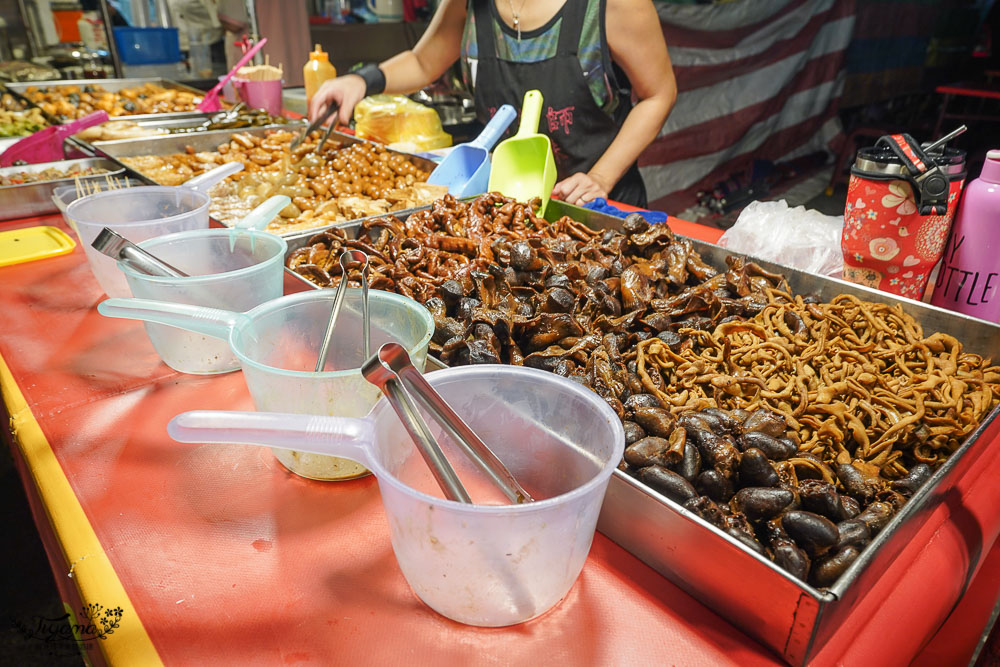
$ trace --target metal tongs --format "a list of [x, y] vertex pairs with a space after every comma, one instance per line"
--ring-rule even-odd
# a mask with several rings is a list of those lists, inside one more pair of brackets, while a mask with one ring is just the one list
[[321, 372], [325, 367], [334, 329], [343, 303], [348, 281], [349, 264], [360, 264], [362, 288], [363, 350], [363, 356], [366, 360], [370, 355], [370, 318], [369, 313], [367, 272], [369, 259], [365, 252], [358, 250], [347, 250], [340, 256], [340, 264], [342, 271], [342, 277], [335, 296], [331, 313], [323, 339], [316, 366], [314, 372]]
[[[321, 128], [326, 121], [339, 110], [339, 104], [331, 103], [325, 111], [314, 121], [308, 125], [305, 129], [292, 143], [289, 150], [293, 152], [300, 146], [311, 133]], [[334, 120], [327, 129], [320, 142], [314, 150], [317, 154], [321, 152], [323, 146], [338, 123]]]
[[144, 250], [105, 226], [92, 243], [92, 246], [100, 252], [116, 260], [121, 261], [135, 270], [148, 275], [167, 277], [188, 277], [188, 275]]
[[441, 397], [412, 365], [405, 349], [397, 343], [386, 343], [380, 347], [377, 353], [366, 361], [361, 370], [365, 379], [379, 387], [397, 414], [448, 499], [471, 504], [472, 500], [464, 486], [412, 401], [412, 395], [430, 412], [465, 453], [511, 501], [517, 504], [534, 501], [530, 495], [482, 440]]

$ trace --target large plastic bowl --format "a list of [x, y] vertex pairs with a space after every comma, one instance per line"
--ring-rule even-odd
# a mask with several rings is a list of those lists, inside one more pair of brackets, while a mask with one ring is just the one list
[[133, 243], [163, 235], [208, 227], [210, 198], [207, 194], [186, 188], [159, 186], [144, 186], [97, 193], [80, 198], [68, 205], [65, 215], [75, 226], [94, 276], [105, 293], [113, 297], [126, 297], [131, 295], [124, 275], [118, 268], [114, 260], [93, 248], [91, 244], [104, 227], [108, 227]]
[[167, 428], [173, 437], [186, 442], [230, 442], [314, 448], [354, 459], [366, 465], [376, 475], [389, 526], [393, 549], [403, 574], [416, 595], [438, 613], [465, 624], [496, 627], [521, 623], [545, 613], [567, 594], [578, 577], [590, 549], [600, 509], [611, 475], [624, 452], [624, 431], [620, 419], [600, 396], [579, 384], [547, 372], [520, 367], [485, 365], [442, 370], [426, 375], [427, 381], [485, 442], [537, 502], [517, 505], [493, 504], [497, 492], [486, 492], [486, 479], [434, 424], [431, 428], [476, 505], [445, 500], [396, 414], [383, 398], [364, 421], [270, 413], [198, 412], [177, 416]]
[[[133, 295], [139, 298], [244, 312], [262, 303], [281, 297], [283, 290], [283, 263], [288, 244], [279, 236], [257, 231], [243, 231], [236, 233], [228, 229], [204, 229], [177, 233], [146, 240], [137, 245], [188, 275], [180, 278], [153, 276], [136, 271], [123, 262], [118, 263]], [[195, 374], [211, 374], [237, 370], [241, 364], [227, 341], [171, 326], [146, 322], [145, 328], [156, 351], [167, 365], [178, 371]], [[231, 238], [236, 240], [230, 249]]]
[[[257, 410], [348, 417], [364, 417], [381, 395], [377, 387], [367, 382], [359, 372], [364, 359], [362, 344], [361, 289], [347, 288], [330, 347], [326, 367], [343, 370], [313, 372], [335, 298], [335, 290], [307, 291], [274, 299], [242, 313], [165, 302], [136, 299], [108, 299], [97, 307], [103, 315], [161, 323], [228, 340], [241, 366]], [[428, 310], [414, 300], [388, 292], [370, 290], [371, 351], [388, 342], [397, 342], [407, 350], [414, 366], [422, 371], [435, 324]], [[300, 476], [322, 480], [350, 479], [369, 473], [362, 465], [347, 459], [276, 449], [274, 454], [283, 465]]]

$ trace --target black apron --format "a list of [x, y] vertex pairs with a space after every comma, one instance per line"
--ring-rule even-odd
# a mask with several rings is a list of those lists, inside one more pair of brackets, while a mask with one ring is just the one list
[[[539, 131], [549, 136], [552, 144], [559, 181], [576, 172], [588, 172], [613, 141], [631, 108], [630, 93], [623, 96], [621, 90], [612, 93], [620, 96], [613, 115], [609, 116], [595, 102], [583, 74], [578, 57], [578, 45], [585, 15], [586, 0], [567, 0], [560, 10], [561, 22], [556, 56], [543, 61], [522, 63], [498, 59], [494, 31], [494, 15], [493, 0], [472, 0], [477, 35], [478, 61], [474, 83], [477, 117], [484, 123], [505, 103], [518, 108], [526, 91], [537, 89], [544, 95]], [[646, 192], [637, 164], [633, 164], [608, 194], [609, 199], [641, 207], [646, 207]], [[610, 68], [607, 45], [603, 43], [604, 63]], [[607, 75], [613, 79], [613, 72], [608, 68]], [[602, 31], [603, 35], [603, 4], [602, 0]]]

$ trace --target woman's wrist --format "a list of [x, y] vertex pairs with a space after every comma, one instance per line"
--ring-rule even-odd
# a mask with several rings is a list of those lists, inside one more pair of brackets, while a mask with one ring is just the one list
[[384, 73], [378, 65], [374, 63], [369, 63], [351, 73], [361, 77], [366, 86], [364, 96], [375, 95], [383, 92], [386, 87], [386, 78]]

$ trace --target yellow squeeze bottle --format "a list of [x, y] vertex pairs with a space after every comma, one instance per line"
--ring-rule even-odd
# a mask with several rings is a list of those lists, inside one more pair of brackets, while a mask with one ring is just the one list
[[335, 67], [330, 63], [328, 53], [322, 50], [320, 44], [315, 44], [315, 50], [309, 54], [309, 60], [304, 67], [303, 70], [307, 107], [313, 96], [324, 82], [329, 79], [335, 78], [337, 74]]

